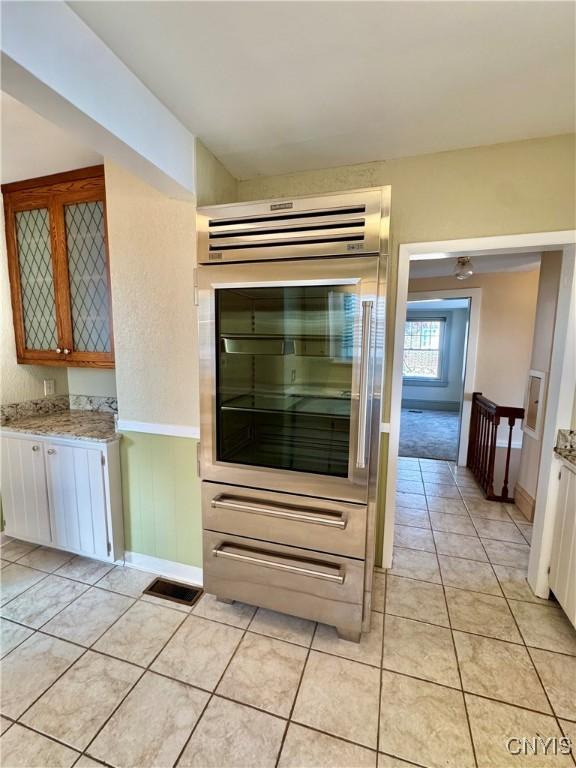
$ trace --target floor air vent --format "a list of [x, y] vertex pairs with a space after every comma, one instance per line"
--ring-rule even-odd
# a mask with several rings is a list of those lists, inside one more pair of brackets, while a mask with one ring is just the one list
[[144, 594], [147, 594], [182, 604], [192, 606], [199, 598], [203, 592], [202, 588], [195, 587], [161, 578], [157, 578], [144, 590]]

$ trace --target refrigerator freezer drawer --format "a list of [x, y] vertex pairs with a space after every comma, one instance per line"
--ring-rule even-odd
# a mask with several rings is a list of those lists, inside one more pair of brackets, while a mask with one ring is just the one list
[[204, 587], [206, 591], [224, 599], [235, 600], [336, 626], [343, 634], [360, 632], [362, 620], [362, 607], [364, 584], [364, 562], [347, 558], [247, 539], [204, 530]]
[[273, 542], [362, 559], [365, 557], [366, 541], [366, 521], [367, 511], [364, 505], [340, 502], [233, 486], [203, 482], [203, 527], [210, 530], [258, 539], [264, 542]]

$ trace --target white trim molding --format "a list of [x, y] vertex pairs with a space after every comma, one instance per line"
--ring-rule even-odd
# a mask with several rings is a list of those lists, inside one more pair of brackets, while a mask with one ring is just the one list
[[527, 579], [530, 586], [538, 597], [547, 598], [549, 594], [549, 573], [553, 550], [554, 527], [556, 522], [559, 491], [558, 465], [553, 452], [559, 429], [564, 429], [571, 423], [576, 387], [576, 249], [573, 245], [564, 248], [561, 268], [559, 292], [557, 302], [552, 352], [548, 378], [546, 404], [541, 441], [541, 451], [534, 511], [533, 532]]
[[168, 436], [190, 438], [200, 440], [200, 431], [199, 427], [158, 423], [153, 423], [123, 419], [119, 419], [117, 426], [119, 432], [134, 432]]
[[126, 551], [124, 554], [124, 560], [117, 563], [117, 564], [152, 573], [171, 579], [197, 586], [203, 586], [203, 569], [198, 567], [134, 552]]
[[555, 250], [561, 247], [574, 244], [576, 240], [576, 230], [560, 230], [527, 234], [507, 235], [414, 243], [400, 244], [400, 257], [429, 254], [457, 253], [463, 251], [469, 251], [504, 252], [508, 253], [513, 252], [524, 253], [528, 250], [536, 251], [547, 250]]

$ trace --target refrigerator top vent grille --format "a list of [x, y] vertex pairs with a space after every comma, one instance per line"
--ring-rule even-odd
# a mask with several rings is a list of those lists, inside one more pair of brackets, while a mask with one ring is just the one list
[[389, 194], [385, 196], [387, 188], [318, 198], [300, 198], [283, 202], [273, 201], [198, 209], [199, 263], [207, 263], [366, 254], [382, 252], [382, 240], [387, 244]]

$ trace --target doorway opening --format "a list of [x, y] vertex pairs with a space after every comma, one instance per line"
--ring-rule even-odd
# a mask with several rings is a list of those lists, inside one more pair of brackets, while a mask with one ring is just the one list
[[466, 367], [466, 355], [470, 322], [470, 296], [450, 298], [444, 297], [430, 298], [414, 293], [409, 295], [404, 338], [402, 399], [399, 457], [458, 461]]
[[[398, 285], [390, 414], [388, 468], [383, 544], [383, 564], [390, 568], [393, 544], [402, 547], [400, 540], [402, 532], [396, 533], [398, 509], [402, 506], [397, 497], [396, 479], [422, 484], [424, 492], [402, 500], [410, 503], [412, 514], [416, 514], [418, 499], [431, 496], [444, 500], [432, 503], [448, 507], [468, 496], [471, 504], [464, 502], [470, 517], [490, 522], [472, 522], [480, 539], [492, 539], [489, 529], [496, 529], [495, 523], [507, 524], [494, 537], [495, 542], [486, 545], [497, 553], [491, 556], [482, 540], [482, 552], [478, 548], [478, 561], [495, 565], [502, 551], [510, 559], [518, 552], [523, 562], [501, 564], [503, 568], [515, 568], [525, 574], [528, 559], [528, 582], [538, 597], [548, 597], [548, 568], [550, 561], [558, 481], [553, 458], [553, 450], [558, 430], [572, 418], [576, 370], [573, 364], [574, 329], [576, 325], [572, 319], [576, 310], [575, 232], [569, 231], [408, 244], [399, 247]], [[454, 260], [464, 253], [476, 260], [481, 257], [504, 257], [510, 261], [508, 271], [515, 271], [524, 254], [546, 254], [547, 265], [556, 264], [547, 274], [556, 273], [553, 301], [537, 301], [549, 331], [547, 347], [549, 372], [546, 380], [545, 409], [538, 446], [527, 472], [538, 480], [531, 521], [535, 524], [531, 548], [527, 546], [531, 531], [525, 530], [526, 516], [516, 518], [517, 507], [502, 503], [507, 515], [503, 520], [497, 513], [483, 518], [469, 508], [487, 504], [486, 493], [474, 486], [466, 460], [453, 462], [430, 459], [399, 458], [403, 373], [404, 336], [408, 294], [422, 287], [409, 285], [411, 261], [415, 257], [425, 264], [437, 259]], [[496, 403], [502, 403], [503, 387], [510, 385], [510, 376], [492, 358], [505, 340], [511, 355], [502, 358], [508, 368], [522, 347], [508, 342], [516, 339], [502, 313], [489, 306], [482, 297], [482, 323], [489, 319], [495, 343], [484, 345], [487, 353], [479, 357], [477, 369], [496, 392], [492, 396]], [[423, 540], [415, 548], [440, 557], [436, 539], [452, 539], [456, 531], [444, 536], [442, 531], [431, 532], [430, 528], [420, 537], [428, 539], [432, 534], [432, 551]], [[507, 445], [522, 449], [527, 438], [518, 424]], [[523, 530], [516, 531], [523, 535], [525, 544], [499, 536], [512, 530], [510, 524], [519, 522]], [[465, 384], [464, 408], [472, 406], [473, 394], [483, 390], [475, 381], [470, 392]], [[510, 299], [522, 299], [524, 292], [509, 291], [503, 305], [510, 311]], [[462, 530], [458, 536], [459, 546], [471, 532]], [[469, 333], [467, 363], [471, 355], [471, 337]], [[452, 555], [462, 559], [461, 546]], [[526, 387], [528, 373], [526, 369], [522, 389]], [[429, 288], [442, 287], [432, 280]], [[418, 464], [419, 478], [413, 477], [417, 469], [414, 462]], [[532, 364], [536, 353], [536, 344], [532, 350]], [[456, 280], [451, 287], [460, 286]]]

